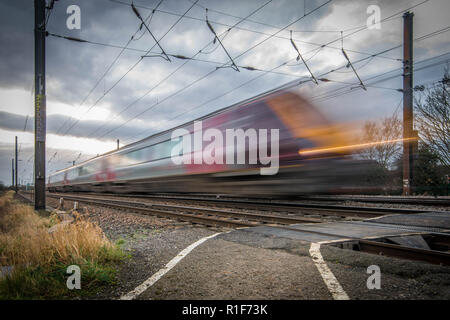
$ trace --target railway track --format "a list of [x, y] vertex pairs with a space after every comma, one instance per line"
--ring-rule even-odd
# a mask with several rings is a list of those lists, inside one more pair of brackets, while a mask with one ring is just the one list
[[[350, 206], [330, 204], [321, 204], [301, 203], [288, 201], [272, 200], [242, 199], [240, 198], [227, 199], [209, 197], [156, 195], [134, 195], [130, 194], [122, 195], [104, 193], [100, 194], [90, 193], [83, 193], [82, 196], [91, 195], [101, 196], [103, 198], [127, 198], [155, 200], [175, 202], [183, 206], [192, 204], [239, 209], [240, 210], [245, 209], [263, 212], [270, 211], [295, 214], [310, 214], [324, 216], [332, 216], [344, 218], [372, 218], [390, 214], [411, 214], [425, 212], [428, 210], [407, 209], [401, 208], [386, 208], [368, 207]], [[75, 195], [70, 193], [49, 193], [49, 195], [57, 195], [60, 197], [65, 197]], [[82, 195], [77, 192], [76, 196]]]
[[89, 196], [77, 196], [69, 195], [49, 194], [48, 197], [57, 198], [63, 198], [69, 201], [76, 201], [91, 205], [97, 205], [122, 210], [126, 210], [168, 218], [211, 226], [232, 228], [258, 226], [264, 224], [274, 224], [285, 225], [299, 223], [318, 223], [323, 222], [319, 219], [303, 217], [293, 217], [242, 212], [238, 212], [222, 209], [218, 209], [199, 207], [161, 204], [159, 204], [113, 199], [107, 199]]
[[410, 197], [394, 196], [390, 197], [374, 196], [309, 196], [307, 197], [299, 197], [299, 200], [326, 202], [349, 201], [355, 202], [374, 203], [400, 204], [413, 205], [440, 206], [445, 207], [450, 206], [450, 198], [436, 198], [414, 197]]
[[[336, 195], [330, 196], [324, 195], [322, 196], [300, 196], [290, 199], [289, 202], [296, 203], [300, 201], [319, 202], [317, 203], [326, 202], [341, 203], [346, 201], [366, 203], [377, 203], [394, 204], [417, 205], [450, 207], [450, 197], [442, 198], [420, 197], [388, 196], [366, 196]], [[119, 195], [125, 197], [148, 198], [174, 200], [183, 200], [216, 201], [219, 199], [227, 201], [242, 201], [270, 203], [277, 203], [287, 201], [276, 198], [251, 198], [229, 195], [192, 194], [187, 195], [185, 194], [160, 193], [156, 194], [121, 194]], [[105, 195], [113, 195], [117, 196], [119, 194], [101, 193]]]
[[[115, 199], [110, 195], [106, 196], [102, 194], [101, 197], [83, 194], [82, 196], [69, 194], [50, 194], [46, 196], [57, 199], [62, 198], [69, 201], [76, 201], [90, 205], [94, 205], [158, 216], [192, 223], [210, 226], [232, 228], [253, 227], [265, 225], [286, 230], [332, 236], [339, 236], [335, 234], [291, 227], [290, 224], [309, 223], [319, 223], [324, 221], [316, 218], [284, 216], [262, 213], [240, 212], [224, 208], [200, 207], [189, 205], [154, 203], [132, 200], [117, 199], [118, 195], [114, 195]], [[367, 239], [353, 238], [358, 244], [360, 251], [386, 255], [406, 259], [424, 261], [436, 264], [450, 265], [450, 254], [446, 252], [413, 248], [379, 242]], [[391, 213], [404, 213], [404, 209], [385, 210], [387, 208], [368, 208], [333, 206], [319, 206], [319, 208], [314, 207], [314, 209], [327, 210], [341, 210], [339, 214], [362, 214], [357, 210], [362, 210], [363, 215], [379, 216]], [[281, 209], [292, 208], [292, 204], [282, 204], [268, 204], [271, 209]], [[259, 207], [262, 203], [249, 203], [249, 201], [238, 201], [239, 206], [242, 210], [242, 205], [255, 205]], [[440, 233], [440, 237], [444, 237], [446, 244], [450, 243], [449, 236]], [[227, 203], [231, 200], [219, 199], [219, 203]], [[18, 194], [24, 198], [30, 200], [23, 194]], [[311, 209], [309, 204], [306, 208]]]

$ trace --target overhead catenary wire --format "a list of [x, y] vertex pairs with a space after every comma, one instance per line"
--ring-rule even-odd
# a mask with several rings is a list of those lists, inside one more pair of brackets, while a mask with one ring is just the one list
[[[274, 91], [282, 89], [287, 89], [310, 81], [309, 77], [304, 77], [299, 80], [292, 81], [288, 83], [282, 85], [270, 91]], [[218, 99], [236, 90], [241, 87], [250, 83], [269, 73], [267, 72], [263, 72], [263, 73], [249, 80], [235, 88], [232, 89], [227, 92], [207, 101], [208, 103]], [[273, 71], [285, 65], [290, 61], [297, 59], [293, 58], [288, 61], [281, 64], [269, 70], [269, 71]], [[183, 112], [182, 114], [186, 114], [186, 113], [196, 109], [206, 104], [206, 103], [202, 103], [202, 104]], [[147, 132], [149, 130], [143, 130], [143, 131], [134, 136], [132, 139], [137, 138]], [[330, 72], [327, 72], [322, 75], [328, 74]], [[360, 60], [368, 59], [369, 58], [364, 58]], [[346, 67], [344, 66], [337, 69]], [[386, 50], [381, 51], [385, 52]], [[175, 117], [176, 118], [179, 116]]]
[[59, 0], [50, 0], [49, 4], [50, 5], [46, 6], [47, 13], [46, 11], [45, 25], [45, 29], [46, 29], [49, 23], [50, 18], [54, 8], [55, 2]]
[[[195, 58], [198, 53], [195, 56], [189, 57], [180, 54], [176, 54], [167, 52], [167, 55], [174, 58], [184, 60], [188, 60], [207, 63], [220, 65], [224, 63], [217, 61]], [[238, 65], [237, 66], [244, 69], [251, 71], [266, 71], [270, 73], [283, 75], [290, 76], [299, 76], [294, 74], [283, 72], [272, 71], [250, 66]], [[78, 38], [81, 42], [98, 45], [120, 48], [124, 47], [108, 44], [106, 44]], [[370, 59], [365, 62], [364, 65], [358, 67], [359, 70], [364, 67], [369, 63], [376, 57], [380, 56], [365, 52], [364, 55], [368, 55]], [[308, 58], [303, 60], [306, 62], [310, 60], [316, 56], [325, 46], [306, 52], [309, 53], [315, 50], [315, 53]], [[48, 35], [57, 37], [67, 39], [67, 37], [51, 33], [48, 34]], [[284, 65], [288, 67], [297, 66], [304, 63], [303, 62], [299, 63], [298, 62], [293, 64]], [[135, 50], [141, 52], [148, 52], [142, 49], [138, 49], [128, 48], [130, 50]], [[353, 72], [353, 70], [348, 71], [334, 71], [340, 73], [344, 73]], [[199, 52], [203, 53], [205, 51], [201, 50]], [[158, 52], [153, 52], [156, 54]], [[225, 31], [228, 32], [229, 30]]]
[[[355, 62], [355, 63], [363, 61], [371, 58], [372, 57], [377, 56], [378, 54], [382, 54], [398, 48], [402, 46], [400, 45], [398, 45], [393, 47], [382, 51], [377, 53], [377, 54], [373, 54], [370, 56], [359, 60]], [[328, 74], [337, 70], [344, 68], [346, 66], [342, 66], [342, 67], [335, 69], [333, 69], [323, 74], [324, 75]], [[299, 84], [297, 82], [297, 81], [294, 81], [290, 86]], [[194, 82], [196, 82], [203, 79], [201, 78], [202, 79], [198, 79]], [[289, 86], [287, 85], [288, 84], [284, 85], [281, 87]], [[143, 132], [139, 134], [136, 137], [140, 136]], [[172, 97], [174, 94], [170, 96], [166, 98], [168, 98]], [[339, 38], [336, 40], [340, 40], [342, 38]], [[181, 89], [184, 90], [185, 88]], [[145, 113], [145, 112], [146, 111], [142, 112]], [[356, 32], [352, 33], [353, 34]], [[179, 92], [175, 93], [176, 94]], [[361, 31], [360, 29], [359, 31]]]
[[342, 48], [342, 52], [344, 56], [348, 62], [348, 64], [352, 69], [359, 81], [361, 87], [366, 91], [367, 91], [366, 87], [365, 86], [357, 72], [353, 65], [344, 49], [345, 48]]
[[[417, 63], [421, 63], [427, 61], [431, 59], [434, 59], [441, 56], [446, 55], [444, 54], [436, 57], [435, 57], [427, 59], [426, 59], [422, 61], [417, 62]], [[424, 39], [429, 37], [426, 35], [424, 36], [423, 36], [419, 38], [416, 39]], [[364, 59], [362, 59], [358, 61], [355, 61], [355, 63], [357, 63], [363, 60], [368, 59], [366, 58]], [[396, 48], [400, 46], [398, 46], [396, 47], [390, 48], [389, 50], [395, 49]], [[386, 50], [378, 53], [377, 54], [382, 54], [380, 53], [386, 52]], [[331, 70], [331, 71], [335, 71], [339, 69], [333, 69], [335, 70]], [[436, 32], [435, 32], [431, 34], [436, 34]], [[376, 56], [377, 55], [375, 54], [372, 56]]]
[[56, 151], [53, 155], [48, 161], [48, 163], [49, 165], [56, 156], [58, 152]]
[[[349, 86], [346, 86], [336, 89], [336, 93], [331, 93], [333, 94], [327, 93], [319, 96], [313, 97], [311, 97], [311, 101], [325, 101], [327, 100], [336, 98], [346, 94], [357, 92], [357, 89], [361, 88], [359, 87], [354, 87], [355, 84], [353, 84]], [[372, 84], [374, 84], [387, 81], [392, 79], [397, 78], [402, 76], [402, 74], [398, 74], [393, 76], [392, 76], [372, 82], [369, 83], [370, 86], [373, 87]], [[447, 63], [450, 61], [450, 59], [447, 59], [449, 60], [439, 62], [431, 65], [425, 66], [417, 70], [421, 70], [430, 68], [440, 64]], [[390, 88], [391, 89], [389, 90], [393, 90], [401, 92], [403, 90], [401, 89]], [[350, 88], [350, 90], [346, 91], [341, 91], [347, 89]], [[384, 72], [383, 74], [376, 76], [378, 77], [384, 75]], [[392, 70], [388, 72], [392, 72], [397, 70]], [[380, 88], [383, 89], [389, 89], [389, 88]], [[340, 91], [342, 92], [337, 92]]]
[[[297, 39], [293, 39], [294, 41], [316, 46], [320, 48], [325, 48], [325, 47], [333, 49], [341, 50], [341, 48], [330, 46], [329, 44], [337, 40], [331, 42], [327, 44], [320, 44], [309, 42], [304, 41]], [[422, 2], [408, 8], [400, 11], [392, 15], [381, 20], [380, 23], [388, 21], [394, 17], [394, 16], [416, 7], [431, 0], [426, 0]], [[148, 7], [140, 5], [134, 5], [137, 7], [143, 8], [156, 12], [154, 11], [170, 14], [181, 17], [183, 15], [175, 13]], [[232, 27], [238, 29], [256, 33], [264, 35], [268, 35], [270, 34], [259, 31], [241, 28], [234, 25]], [[108, 46], [114, 47], [121, 48], [121, 46], [107, 44], [89, 41], [90, 43]], [[395, 58], [379, 55], [376, 57], [393, 60], [400, 61], [403, 60], [399, 58]], [[130, 4], [126, 2], [115, 0], [106, 0], [116, 3], [129, 6]], [[353, 50], [346, 48], [346, 51], [350, 52], [363, 54], [370, 55], [369, 53]], [[358, 29], [358, 32], [368, 28], [366, 26], [362, 26], [360, 27], [354, 27], [346, 30]], [[231, 27], [231, 26], [227, 24], [222, 23], [213, 21], [209, 19], [210, 23]], [[201, 19], [192, 17], [185, 15], [184, 17], [189, 19], [193, 19], [197, 20], [202, 21]], [[290, 38], [277, 35], [276, 38], [286, 39], [289, 40]], [[131, 48], [127, 48], [128, 50], [143, 51], [143, 50]], [[355, 33], [344, 36], [346, 37]], [[246, 17], [244, 20], [248, 20]]]
[[[74, 37], [70, 37], [57, 34], [51, 32], [47, 32], [47, 36], [50, 36], [63, 39], [101, 46], [121, 49], [133, 51], [143, 53], [157, 53], [143, 49], [131, 48], [127, 46], [123, 46], [115, 44], [112, 44], [96, 41]], [[306, 53], [309, 53], [315, 51], [314, 55], [304, 60], [307, 61], [312, 58], [318, 53], [325, 48], [340, 50], [342, 48], [332, 47], [328, 46], [324, 44], [320, 45], [317, 44], [318, 48], [311, 50]], [[363, 55], [372, 56], [372, 53], [353, 50], [347, 48], [346, 51], [354, 53]], [[401, 59], [392, 58], [381, 55], [377, 55], [376, 57], [394, 61], [401, 61]], [[214, 49], [208, 52], [201, 50], [200, 54], [210, 54], [220, 46], [220, 43]], [[170, 56], [179, 57], [186, 57], [180, 54], [166, 53]], [[229, 32], [233, 28], [229, 28], [223, 33], [218, 36], [221, 36]], [[191, 57], [187, 59], [196, 60]], [[294, 65], [300, 64], [299, 62]], [[294, 41], [298, 41], [296, 40], [293, 38]], [[212, 43], [211, 41], [208, 45]], [[223, 37], [221, 40], [223, 41]]]
[[[167, 52], [166, 52], [169, 57], [172, 57], [177, 59], [194, 61], [208, 63], [210, 64], [223, 65], [224, 63], [225, 62], [203, 59], [201, 59], [193, 57], [189, 57], [179, 54], [175, 54]], [[298, 75], [290, 73], [284, 72], [279, 72], [267, 70], [262, 69], [251, 66], [237, 65], [237, 67], [245, 69], [251, 71], [266, 71], [270, 73], [278, 74], [295, 77], [298, 77]], [[91, 42], [90, 40], [80, 39], [82, 43], [83, 42], [94, 44], [106, 45], [96, 42]], [[66, 38], [66, 37], [51, 33], [48, 35], [53, 36], [61, 38]], [[312, 55], [312, 56], [304, 60], [306, 61], [310, 60], [312, 58], [316, 55], [318, 51]], [[288, 66], [295, 66], [300, 64], [295, 64], [293, 65], [285, 65]], [[135, 50], [142, 51], [146, 51], [144, 50], [137, 49]]]
[[207, 25], [210, 30], [214, 35], [214, 38], [213, 43], [217, 40], [220, 45], [223, 49], [226, 54], [230, 60], [231, 61], [231, 65], [230, 67], [239, 72], [239, 69], [235, 63], [233, 59], [228, 52], [220, 39], [217, 35], [214, 29], [208, 20], [208, 16], [207, 14], [208, 10], [206, 7], [206, 21]]
[[[141, 22], [142, 23], [141, 26], [143, 25], [151, 36], [160, 49], [164, 58], [168, 61], [170, 62], [171, 61], [170, 59], [162, 47], [159, 42], [153, 34], [145, 21], [140, 14], [137, 8], [135, 7], [133, 2], [132, 1], [131, 6], [132, 10]], [[151, 14], [153, 14], [154, 11], [153, 10]], [[147, 55], [144, 57], [148, 57]]]
[[[424, 0], [424, 1], [401, 10], [384, 18], [380, 20], [380, 24], [391, 20], [396, 16], [422, 5], [430, 1], [431, 0]], [[343, 38], [345, 38], [355, 33], [369, 28], [367, 25], [368, 24], [357, 27], [350, 28], [342, 31], [347, 32], [356, 29], [356, 32], [350, 33]], [[235, 27], [236, 29], [246, 31], [263, 35], [269, 35], [269, 33], [257, 30], [254, 30], [242, 27]], [[131, 3], [119, 0], [104, 0], [114, 3], [125, 6], [129, 6]], [[158, 9], [155, 11], [171, 15], [178, 16], [182, 15], [177, 13], [165, 10]], [[320, 47], [324, 44], [320, 44], [309, 42], [303, 41], [298, 39], [294, 39], [295, 41]], [[221, 22], [214, 21], [210, 19], [210, 23], [224, 26], [229, 27], [231, 25]], [[341, 48], [328, 46], [335, 42], [342, 39], [339, 38], [324, 45], [325, 46], [335, 49], [341, 50]], [[196, 17], [185, 15], [185, 18], [204, 22], [203, 19]], [[136, 7], [143, 8], [149, 10], [153, 10], [154, 8], [149, 7], [142, 5], [136, 5]], [[281, 39], [289, 40], [289, 37], [279, 35], [274, 36]], [[401, 61], [401, 59], [397, 59], [388, 57], [384, 57], [384, 58]], [[362, 53], [357, 51], [352, 51], [355, 53]], [[347, 52], [351, 52], [348, 48]], [[383, 56], [377, 56], [381, 58]], [[278, 27], [275, 28], [279, 29]]]
[[[418, 4], [407, 9], [403, 10], [383, 19], [379, 22], [383, 22], [388, 20], [394, 16], [404, 12], [412, 8], [422, 4], [428, 1], [429, 0], [427, 0]], [[350, 36], [354, 34], [363, 30], [367, 29], [367, 26], [365, 26], [345, 36], [346, 37]], [[325, 46], [330, 44], [342, 38], [338, 38], [338, 39], [328, 42]], [[199, 79], [194, 82], [196, 83], [206, 77], [202, 77], [202, 79]], [[111, 0], [111, 1], [121, 3], [120, 1], [115, 1]], [[185, 90], [187, 88], [183, 88], [181, 91]], [[274, 35], [272, 35], [269, 38], [273, 37]], [[125, 122], [127, 123], [130, 121], [129, 120]], [[115, 130], [114, 128], [113, 130], [109, 132], [111, 132]], [[324, 3], [323, 5], [327, 4], [328, 3]], [[277, 34], [279, 33], [278, 31], [275, 35]], [[317, 8], [313, 10], [313, 11], [317, 9]], [[264, 41], [268, 39], [266, 37], [266, 39]], [[307, 14], [303, 15], [306, 16]], [[145, 113], [146, 111], [142, 112]], [[296, 22], [295, 20], [294, 24]], [[178, 93], [177, 91], [176, 95]], [[102, 138], [104, 136], [103, 134]], [[309, 14], [312, 12], [308, 13]], [[190, 84], [189, 87], [191, 86]], [[120, 127], [123, 125], [119, 126]]]
[[400, 107], [403, 101], [403, 96], [402, 96], [393, 113], [393, 117], [396, 117], [398, 113], [399, 110], [400, 112]]
[[[112, 68], [117, 62], [134, 38], [137, 33], [138, 33], [140, 29], [139, 27], [136, 31], [130, 38], [126, 44], [118, 54], [109, 65], [101, 76], [94, 85], [89, 91], [87, 95], [86, 95], [78, 106], [77, 110], [79, 110], [84, 104], [90, 96], [109, 72]], [[61, 131], [62, 128], [66, 125], [69, 118], [68, 117], [58, 129], [57, 134]], [[69, 40], [73, 40], [69, 37], [61, 36], [50, 33], [47, 33], [53, 36], [63, 38]], [[157, 4], [156, 8], [158, 8], [164, 0], [159, 0], [161, 1]], [[84, 40], [80, 42], [88, 42], [90, 41]]]
[[[147, 112], [157, 105], [167, 100], [185, 90], [197, 83], [208, 77], [216, 71], [218, 70], [217, 68], [200, 77], [181, 89], [149, 107], [125, 122], [115, 128], [110, 130], [100, 137], [104, 137], [107, 133], [108, 134], [116, 130], [137, 117]], [[288, 28], [302, 19], [307, 16], [315, 12], [329, 3], [333, 0], [329, 0], [324, 3], [318, 6], [309, 12], [298, 18], [292, 22], [291, 22], [284, 27], [262, 40], [257, 43], [235, 57], [234, 56], [234, 60], [236, 60], [255, 48], [264, 43], [268, 40], [272, 38], [279, 33]], [[231, 61], [228, 61], [222, 65], [225, 66]]]
[[[261, 75], [255, 78], [251, 79], [236, 87], [230, 90], [203, 103], [178, 115], [175, 117], [170, 119], [169, 121], [171, 121], [185, 114], [205, 105], [226, 95], [244, 86], [265, 75], [266, 74], [261, 74]], [[367, 86], [370, 87], [382, 89], [386, 89], [395, 91], [399, 91], [398, 89], [382, 87], [378, 87], [370, 85]], [[384, 72], [383, 74], [374, 76], [368, 79], [379, 77], [385, 74]], [[282, 64], [272, 69], [275, 69], [280, 67], [284, 64]], [[302, 81], [298, 83], [300, 84], [304, 83], [309, 81]], [[385, 79], [381, 80], [376, 82], [379, 82], [384, 81]], [[401, 75], [397, 75], [394, 77], [398, 77], [402, 75], [400, 74]], [[284, 88], [288, 88], [285, 84]], [[353, 86], [356, 84], [350, 84]], [[392, 72], [391, 70], [387, 73]], [[426, 67], [430, 67], [432, 66], [428, 66]], [[273, 91], [275, 90], [271, 90], [269, 91]], [[398, 69], [393, 70], [394, 71]]]
[[301, 54], [295, 43], [292, 38], [292, 31], [290, 32], [291, 36], [290, 41], [292, 45], [298, 54], [297, 59], [296, 57], [297, 62], [300, 58], [310, 74], [313, 81], [318, 85], [318, 81], [317, 80], [310, 69], [305, 60]]
[[[287, 89], [297, 85], [305, 83], [305, 80], [296, 81], [290, 82], [283, 85], [272, 90]], [[267, 73], [263, 74], [251, 79], [238, 87], [233, 89], [226, 93], [227, 94], [259, 78]], [[333, 69], [320, 75], [319, 77], [322, 77], [337, 70], [347, 67], [344, 65], [336, 69]], [[380, 76], [400, 69], [398, 68], [388, 72], [368, 78], [368, 80], [376, 78]], [[143, 130], [143, 131], [132, 137], [132, 139], [136, 139], [140, 136], [147, 132], [149, 130]], [[399, 47], [397, 46], [392, 47], [392, 48], [380, 51], [379, 54], [381, 54], [397, 48]], [[421, 63], [436, 58], [443, 56], [441, 55], [435, 57], [424, 60], [416, 63]], [[396, 91], [400, 90], [393, 88], [389, 88], [377, 87], [380, 89], [386, 89]], [[205, 105], [205, 102], [199, 106], [197, 106], [189, 110], [190, 111], [194, 110], [201, 106]], [[219, 98], [224, 95], [221, 95], [208, 101], [208, 103]], [[285, 64], [286, 62], [277, 66], [271, 70], [279, 68]], [[370, 58], [368, 57], [359, 60], [354, 63], [356, 63]], [[374, 82], [369, 85], [371, 87], [376, 87], [371, 85], [378, 82]], [[400, 75], [402, 74], [394, 76], [395, 77], [402, 76]], [[183, 114], [187, 114], [186, 110]], [[353, 86], [357, 84], [351, 84]], [[416, 69], [419, 70], [421, 69]], [[129, 140], [131, 139], [126, 139]]]
[[[135, 68], [143, 59], [143, 56], [141, 56], [122, 76], [97, 99], [88, 109], [85, 113], [87, 113], [86, 114], [96, 106], [111, 90]], [[190, 11], [193, 6], [192, 4], [185, 12], [183, 16], [182, 14], [177, 20], [163, 35], [159, 40], [160, 41], [182, 20], [185, 14], [186, 14]], [[78, 119], [65, 131], [64, 135], [68, 133], [77, 123], [79, 123], [80, 119]], [[147, 52], [144, 56], [148, 54], [156, 45], [155, 43]]]
[[[295, 33], [339, 33], [342, 31], [346, 32], [349, 31], [357, 29], [363, 27], [363, 25], [360, 25], [360, 26], [348, 28], [349, 29], [339, 30], [292, 30], [294, 34]], [[269, 23], [265, 22], [258, 21], [250, 19], [247, 19], [247, 21], [256, 24], [276, 29], [280, 28], [279, 27]], [[230, 17], [238, 19], [242, 19], [242, 17], [238, 16], [218, 10], [209, 8], [208, 7], [209, 11], [214, 12], [221, 15]], [[206, 9], [206, 7], [198, 3], [195, 5], [201, 8]], [[418, 5], [422, 4], [431, 0], [426, 0], [419, 4]], [[402, 18], [400, 17], [396, 17], [395, 18], [391, 18], [388, 20]], [[191, 0], [187, 0], [192, 3], [193, 1]], [[115, 2], [117, 1], [110, 0], [109, 1]]]
[[[247, 22], [249, 22], [276, 29], [278, 29], [281, 27], [264, 22], [262, 22], [250, 19], [246, 19]], [[243, 19], [243, 17], [238, 16], [223, 12], [223, 11], [218, 10], [210, 8], [208, 8], [208, 10], [219, 14], [237, 19]], [[319, 31], [315, 31], [311, 30], [313, 31], [294, 31], [297, 32], [335, 32], [337, 31], [324, 30]], [[203, 9], [207, 9], [207, 7], [197, 3], [196, 6], [197, 6]], [[193, 1], [191, 0], [187, 0], [192, 3]]]
[[26, 115], [25, 123], [24, 126], [23, 130], [25, 133], [27, 125], [28, 121], [28, 117], [30, 116]]
[[[255, 68], [254, 69], [259, 71], [263, 71], [264, 70], [259, 70]], [[319, 49], [320, 49], [320, 48], [319, 47]], [[373, 57], [372, 56], [372, 58], [373, 58]]]
[[[339, 93], [338, 91], [344, 90], [357, 84], [353, 84], [338, 88], [328, 92], [311, 97], [312, 100], [324, 99], [325, 100], [332, 98], [338, 97], [338, 96], [342, 95], [342, 92]], [[426, 66], [415, 68], [416, 71], [420, 71], [426, 69], [442, 64], [447, 63], [450, 59], [448, 59], [432, 63]], [[450, 54], [450, 52], [442, 54], [429, 58], [418, 61], [414, 63], [414, 66], [440, 58], [446, 55]], [[397, 71], [402, 71], [404, 68], [400, 67], [369, 78], [365, 79], [366, 81], [371, 80], [390, 73]], [[384, 79], [371, 82], [371, 84], [375, 84], [384, 81], [386, 81], [402, 76], [402, 73], [395, 75]], [[399, 89], [392, 88], [392, 89], [401, 92], [404, 90], [397, 88]], [[350, 91], [356, 92], [352, 88]]]
[[[158, 103], [153, 105], [151, 108], [152, 108], [166, 100], [174, 96], [180, 92], [185, 90], [186, 89], [199, 81], [204, 80], [205, 76], [203, 78], [197, 79], [192, 83], [187, 86], [189, 87], [185, 87], [171, 95], [167, 97]], [[355, 63], [362, 61], [363, 61], [379, 54], [382, 54], [390, 51], [397, 48], [401, 47], [401, 45], [399, 45], [382, 51], [360, 60], [356, 61]], [[113, 129], [101, 136], [101, 138], [103, 137], [107, 134], [123, 126], [125, 123]], [[150, 109], [147, 109], [131, 119], [127, 120], [126, 123], [148, 111]], [[339, 69], [334, 69], [324, 74], [327, 74], [334, 71]], [[355, 35], [356, 32], [351, 33]], [[341, 38], [336, 39], [340, 41]], [[339, 68], [340, 69], [344, 67]]]
[[[204, 47], [191, 57], [188, 59], [181, 65], [164, 78], [142, 95], [126, 106], [114, 119], [121, 114], [130, 108], [136, 103], [141, 100], [150, 93], [157, 88], [176, 73], [199, 54], [213, 42], [209, 41]], [[265, 3], [254, 10], [246, 17], [248, 17], [254, 14], [269, 4], [274, 0], [270, 0]], [[128, 123], [131, 119], [117, 127], [107, 131], [99, 138], [101, 138]], [[238, 21], [235, 25], [230, 28], [236, 26], [245, 20], [245, 18], [241, 19], [243, 20]], [[101, 126], [101, 128], [97, 128], [93, 134], [95, 133], [104, 126]], [[159, 104], [158, 100], [155, 106], [154, 104], [150, 109], [154, 107]], [[223, 34], [226, 32], [222, 33]]]

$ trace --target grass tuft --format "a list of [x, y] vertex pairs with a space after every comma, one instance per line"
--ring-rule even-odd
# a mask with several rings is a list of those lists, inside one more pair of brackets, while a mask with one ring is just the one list
[[[0, 198], [0, 266], [13, 266], [12, 273], [0, 279], [0, 299], [44, 299], [67, 298], [95, 293], [104, 285], [116, 283], [116, 267], [118, 262], [122, 261], [125, 257], [123, 250], [119, 246], [112, 243], [107, 239], [100, 227], [89, 221], [83, 220], [79, 215], [75, 214], [75, 221], [70, 224], [61, 224], [50, 234], [48, 228], [60, 222], [56, 215], [45, 217], [40, 216], [29, 206], [19, 203], [13, 199], [13, 192], [9, 192]], [[81, 290], [69, 290], [65, 284], [69, 275], [65, 272], [70, 265], [78, 265], [81, 270]]]

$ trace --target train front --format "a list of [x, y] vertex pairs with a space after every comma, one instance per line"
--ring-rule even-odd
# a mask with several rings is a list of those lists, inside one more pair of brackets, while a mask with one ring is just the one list
[[356, 128], [351, 125], [331, 122], [323, 115], [308, 101], [300, 95], [290, 92], [286, 92], [266, 98], [264, 102], [274, 114], [281, 123], [279, 161], [280, 168], [276, 178], [266, 180], [278, 180], [272, 189], [273, 194], [315, 194], [364, 192], [374, 187], [365, 183], [365, 173], [371, 168], [372, 163], [359, 159], [355, 153], [356, 149], [357, 133]]

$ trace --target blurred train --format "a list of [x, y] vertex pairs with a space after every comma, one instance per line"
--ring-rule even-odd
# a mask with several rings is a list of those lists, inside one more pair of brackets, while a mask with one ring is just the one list
[[[204, 164], [185, 163], [175, 164], [171, 157], [175, 142], [171, 138], [172, 130], [183, 129], [194, 134], [194, 121], [151, 136], [142, 140], [68, 168], [55, 172], [48, 177], [47, 190], [60, 192], [77, 191], [124, 193], [203, 193], [249, 195], [290, 195], [336, 193], [343, 192], [348, 188], [355, 188], [352, 180], [356, 172], [364, 170], [362, 162], [353, 159], [348, 148], [350, 137], [337, 126], [331, 123], [313, 106], [305, 99], [297, 94], [287, 91], [278, 91], [245, 101], [217, 111], [196, 120], [202, 121], [203, 129], [215, 128], [222, 132], [229, 128], [238, 129], [279, 129], [279, 171], [274, 175], [260, 175], [260, 168], [265, 166], [258, 164], [230, 164], [224, 163]], [[245, 147], [246, 157], [259, 146], [247, 143]], [[234, 148], [235, 153], [239, 148]]]

